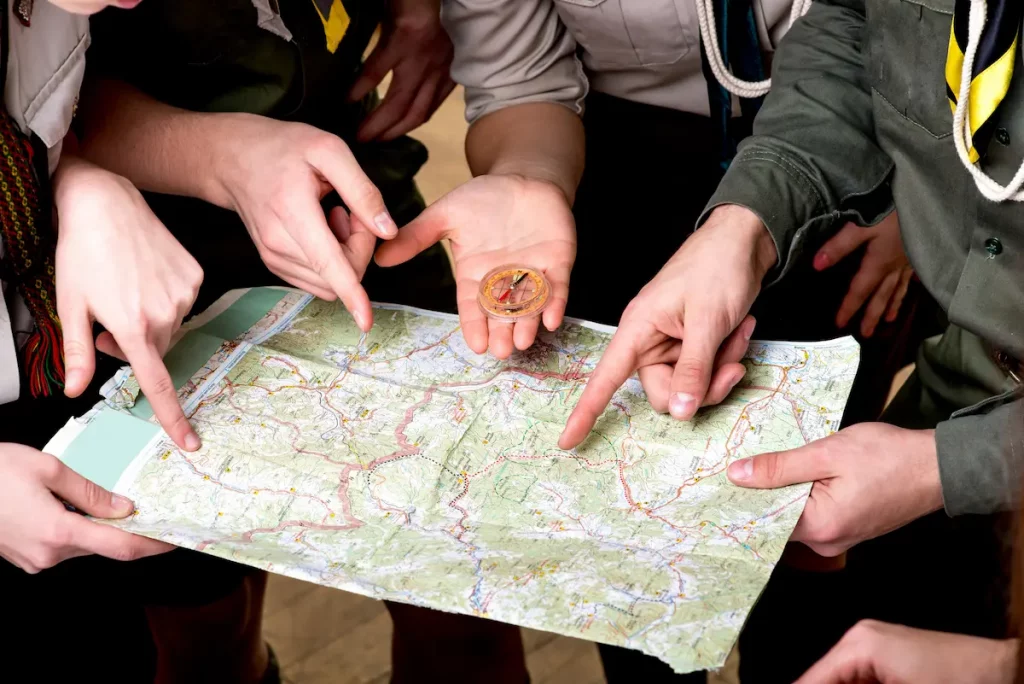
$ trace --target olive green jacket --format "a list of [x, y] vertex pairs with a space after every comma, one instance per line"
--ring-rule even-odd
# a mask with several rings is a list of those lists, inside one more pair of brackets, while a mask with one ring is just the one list
[[[945, 93], [945, 64], [954, 0], [818, 0], [782, 41], [773, 64], [773, 88], [754, 124], [754, 135], [745, 141], [708, 208], [728, 203], [747, 206], [761, 217], [774, 239], [781, 258], [767, 282], [783, 277], [809, 241], [850, 221], [871, 226], [897, 207], [906, 251], [921, 281], [946, 311], [953, 330], [942, 343], [935, 343], [921, 379], [953, 410], [937, 416], [936, 439], [945, 506], [949, 515], [992, 512], [1014, 508], [1020, 487], [1024, 448], [1016, 422], [1024, 422], [1018, 385], [994, 358], [1000, 351], [1024, 359], [1024, 204], [985, 200], [958, 159], [952, 136], [952, 112]], [[1024, 159], [1024, 75], [1018, 74], [998, 114], [997, 132], [981, 165], [989, 175], [1005, 185]]]

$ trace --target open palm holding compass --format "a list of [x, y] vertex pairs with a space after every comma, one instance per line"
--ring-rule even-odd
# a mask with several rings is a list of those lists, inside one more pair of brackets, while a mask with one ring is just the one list
[[541, 322], [551, 331], [561, 324], [567, 302], [569, 278], [576, 252], [576, 239], [573, 215], [564, 194], [551, 184], [509, 176], [490, 175], [472, 179], [426, 209], [417, 219], [399, 231], [399, 236], [379, 247], [375, 260], [383, 267], [403, 263], [442, 239], [449, 239], [454, 259], [459, 315], [466, 343], [476, 353], [490, 352], [500, 358], [507, 358], [514, 349], [526, 349], [533, 344]]

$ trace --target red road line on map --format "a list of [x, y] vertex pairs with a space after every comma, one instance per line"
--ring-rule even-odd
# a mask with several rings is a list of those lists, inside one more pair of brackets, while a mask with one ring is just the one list
[[559, 514], [568, 518], [576, 522], [582, 531], [589, 536], [593, 536], [583, 524], [579, 517], [576, 517], [560, 509], [565, 504], [564, 497], [559, 492], [545, 485], [541, 485], [541, 488], [546, 490], [558, 497], [559, 501], [555, 509]]
[[630, 488], [625, 478], [623, 470], [623, 461], [618, 461], [618, 470], [620, 482], [622, 485], [624, 494], [631, 509], [636, 509], [637, 507], [636, 502], [633, 500]]
[[292, 369], [294, 373], [300, 377], [304, 382], [308, 383], [309, 379], [302, 375], [298, 366], [279, 356], [268, 356], [262, 360], [260, 364], [262, 367], [266, 367], [267, 361], [278, 361]]
[[247, 494], [251, 491], [256, 490], [273, 494], [287, 495], [296, 498], [301, 498], [313, 500], [322, 505], [327, 509], [328, 513], [333, 512], [327, 502], [315, 496], [298, 492], [279, 490], [262, 487], [250, 487], [244, 488], [238, 487], [225, 483], [216, 476], [203, 471], [189, 458], [180, 452], [177, 452], [196, 474], [208, 479], [211, 482], [227, 490], [237, 494]]
[[[241, 541], [251, 544], [253, 535], [258, 534], [268, 534], [277, 532], [281, 532], [287, 529], [296, 527], [313, 530], [322, 531], [355, 529], [361, 526], [361, 521], [357, 524], [339, 525], [329, 525], [317, 524], [306, 521], [294, 520], [296, 521], [285, 521], [272, 528], [256, 528], [243, 533], [240, 537]], [[205, 540], [197, 547], [197, 551], [202, 551], [211, 544], [234, 541], [230, 536], [226, 538]]]
[[[338, 492], [339, 499], [342, 503], [344, 513], [347, 518], [352, 518], [351, 509], [351, 503], [348, 494], [349, 477], [352, 472], [372, 471], [378, 467], [397, 460], [420, 453], [420, 449], [414, 447], [409, 443], [404, 431], [414, 418], [415, 411], [429, 403], [433, 395], [433, 390], [427, 390], [422, 400], [407, 410], [402, 421], [396, 429], [394, 434], [399, 444], [402, 448], [388, 455], [375, 459], [366, 465], [345, 463], [339, 476], [340, 482]], [[408, 515], [403, 512], [407, 519]]]
[[571, 370], [564, 373], [532, 371], [523, 368], [515, 367], [506, 367], [483, 379], [472, 382], [461, 382], [441, 383], [433, 385], [430, 389], [435, 389], [449, 387], [472, 387], [485, 385], [493, 381], [504, 374], [511, 373], [515, 373], [540, 380], [555, 379], [566, 381], [575, 380], [578, 378], [572, 377]]
[[415, 349], [402, 356], [370, 362], [373, 365], [384, 364], [388, 364], [405, 359], [409, 358], [413, 355], [419, 353], [441, 346], [447, 346], [447, 340], [459, 329], [457, 328], [449, 332], [435, 342], [425, 347]]
[[801, 496], [796, 498], [789, 502], [782, 505], [776, 509], [765, 514], [757, 519], [762, 520], [770, 518], [775, 516], [779, 514], [787, 508], [799, 502], [805, 497]]
[[[401, 514], [405, 519], [405, 523], [407, 524], [411, 523], [411, 517], [406, 511], [391, 506], [383, 502], [383, 501], [380, 497], [373, 493], [372, 488], [369, 492], [369, 496], [375, 501], [379, 509], [388, 512], [395, 512]], [[382, 484], [388, 480], [382, 474], [376, 474], [380, 481], [378, 484]]]

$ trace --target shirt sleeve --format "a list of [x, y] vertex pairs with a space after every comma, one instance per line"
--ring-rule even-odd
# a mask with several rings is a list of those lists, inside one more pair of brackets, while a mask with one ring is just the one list
[[442, 6], [442, 21], [454, 44], [453, 79], [465, 88], [466, 118], [470, 123], [491, 112], [514, 105], [535, 102], [558, 103], [581, 115], [588, 83], [576, 54], [576, 42], [560, 18], [552, 0], [445, 0]]
[[948, 420], [937, 425], [935, 434], [944, 505], [948, 515], [985, 514], [1014, 510], [1019, 503], [1024, 465], [1024, 400], [1017, 391], [992, 398], [975, 407], [956, 413]]
[[761, 218], [775, 241], [780, 260], [765, 284], [778, 280], [794, 262], [810, 239], [850, 221], [873, 226], [893, 209], [888, 180], [894, 164], [876, 143], [865, 50], [865, 13], [863, 0], [817, 0], [804, 17], [796, 22], [779, 45], [772, 66], [772, 88], [754, 122], [753, 135], [743, 141], [724, 178], [697, 225], [701, 225], [714, 207], [725, 204], [746, 206]]

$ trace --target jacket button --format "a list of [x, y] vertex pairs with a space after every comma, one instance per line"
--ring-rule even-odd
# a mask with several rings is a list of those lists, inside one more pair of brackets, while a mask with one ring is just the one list
[[1003, 248], [1000, 240], [994, 236], [985, 240], [985, 250], [992, 256], [998, 256], [1003, 250]]
[[1011, 140], [1008, 131], [1004, 128], [998, 128], [995, 135], [997, 142], [1004, 146], [1008, 146]]

